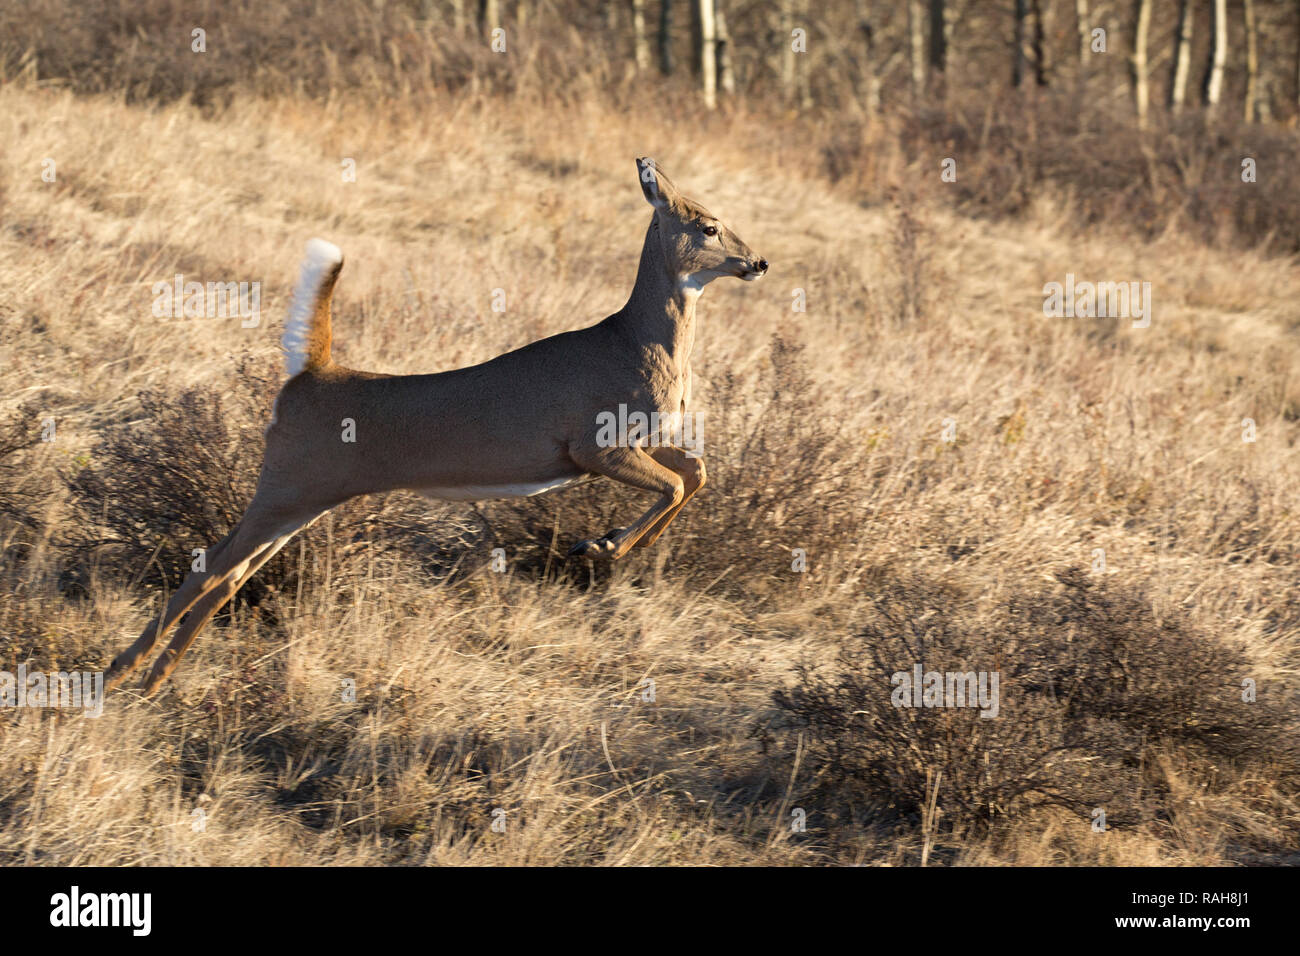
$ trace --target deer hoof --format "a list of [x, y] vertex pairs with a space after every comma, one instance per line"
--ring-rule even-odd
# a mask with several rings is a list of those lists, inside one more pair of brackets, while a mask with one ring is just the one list
[[618, 535], [622, 533], [624, 529], [615, 529], [599, 539], [587, 539], [579, 542], [570, 549], [569, 556], [575, 556], [591, 558], [611, 558], [616, 549], [616, 544], [613, 539]]
[[147, 673], [141, 683], [140, 695], [145, 698], [152, 697], [169, 674], [164, 667], [162, 661], [158, 661]]
[[124, 681], [132, 668], [123, 664], [119, 663], [119, 659], [115, 659], [107, 670], [104, 675], [104, 692], [114, 689]]

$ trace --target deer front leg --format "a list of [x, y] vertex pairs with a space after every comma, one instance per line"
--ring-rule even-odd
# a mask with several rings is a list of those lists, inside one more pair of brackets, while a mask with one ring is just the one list
[[661, 495], [655, 504], [627, 528], [613, 530], [600, 538], [581, 541], [570, 550], [569, 555], [615, 560], [622, 557], [650, 528], [681, 505], [685, 497], [684, 481], [678, 473], [658, 462], [640, 447], [618, 447], [571, 450], [570, 457], [587, 472], [604, 475], [625, 484]]
[[636, 543], [635, 547], [642, 548], [652, 546], [684, 507], [707, 482], [707, 476], [704, 460], [700, 457], [692, 457], [683, 450], [670, 446], [649, 449], [648, 453], [658, 462], [679, 474], [684, 484], [684, 496], [682, 501], [654, 524]]

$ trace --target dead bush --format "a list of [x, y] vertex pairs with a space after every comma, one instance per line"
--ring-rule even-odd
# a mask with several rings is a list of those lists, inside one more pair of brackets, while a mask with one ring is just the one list
[[39, 523], [39, 505], [48, 493], [48, 489], [37, 488], [29, 479], [30, 473], [25, 464], [27, 452], [39, 443], [41, 425], [36, 409], [25, 404], [0, 423], [0, 523], [7, 522], [29, 529], [35, 529]]
[[[1101, 806], [1109, 826], [1129, 827], [1160, 813], [1161, 781], [1146, 772], [1154, 747], [1172, 742], [1191, 758], [1215, 767], [1269, 763], [1274, 777], [1295, 782], [1297, 765], [1294, 737], [1300, 717], [1289, 688], [1269, 684], [1252, 704], [1242, 701], [1242, 680], [1252, 674], [1246, 657], [1178, 619], [1157, 620], [1140, 592], [1120, 590], [1074, 569], [1061, 574], [1055, 590], [1022, 594], [995, 610], [981, 611], [973, 599], [950, 587], [914, 579], [885, 585], [867, 601], [868, 624], [839, 647], [833, 668], [799, 667], [795, 683], [774, 693], [782, 728], [805, 732], [816, 782], [810, 804], [829, 817], [843, 817], [854, 805], [865, 806], [876, 819], [919, 817], [935, 782], [943, 826], [955, 834], [979, 830], [1035, 806], [1053, 804], [1087, 819]], [[975, 706], [895, 706], [892, 675], [911, 672], [918, 663], [924, 671], [999, 674], [998, 716], [986, 719]]]

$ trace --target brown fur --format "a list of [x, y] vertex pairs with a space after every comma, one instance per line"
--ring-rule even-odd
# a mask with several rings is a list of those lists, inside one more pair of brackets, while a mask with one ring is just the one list
[[342, 268], [341, 260], [329, 270], [324, 279], [318, 292], [312, 316], [306, 351], [306, 369], [322, 368], [331, 364], [331, 344], [332, 340], [331, 305], [333, 289]]

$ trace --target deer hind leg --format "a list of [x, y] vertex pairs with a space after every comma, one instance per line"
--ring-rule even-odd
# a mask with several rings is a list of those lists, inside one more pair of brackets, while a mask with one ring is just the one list
[[[151, 620], [134, 643], [115, 657], [105, 677], [105, 690], [112, 689], [122, 682], [138, 665], [142, 659], [150, 654], [172, 626], [198, 601], [221, 580], [215, 573], [206, 571], [189, 573], [161, 612]], [[206, 557], [214, 572], [221, 563], [241, 528], [241, 521], [216, 545], [209, 550]]]
[[660, 497], [643, 515], [626, 528], [611, 531], [601, 538], [581, 541], [570, 550], [570, 555], [615, 559], [621, 558], [647, 531], [682, 503], [685, 496], [684, 481], [677, 472], [659, 463], [640, 447], [617, 446], [608, 448], [576, 449], [570, 451], [570, 457], [586, 471], [603, 475], [636, 488], [658, 493]]
[[171, 641], [150, 670], [142, 685], [142, 694], [147, 697], [173, 672], [180, 660], [206, 625], [246, 582], [300, 530], [318, 515], [319, 511], [313, 510], [305, 514], [300, 513], [291, 518], [283, 515], [275, 523], [268, 517], [252, 524], [254, 530], [235, 539], [219, 570], [214, 571], [215, 585], [195, 602], [188, 616], [180, 625]]
[[699, 457], [692, 457], [683, 450], [670, 446], [648, 449], [648, 453], [655, 461], [674, 471], [683, 479], [684, 493], [682, 501], [650, 527], [636, 543], [635, 547], [642, 548], [652, 546], [689, 501], [707, 483], [707, 474], [703, 459]]

